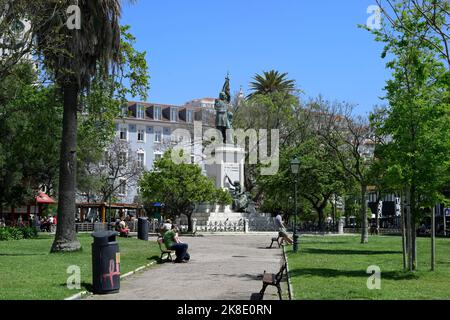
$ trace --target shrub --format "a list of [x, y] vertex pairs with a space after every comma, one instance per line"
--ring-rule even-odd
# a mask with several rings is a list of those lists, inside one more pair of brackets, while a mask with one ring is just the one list
[[20, 240], [21, 239], [33, 239], [38, 238], [38, 233], [36, 229], [31, 227], [19, 228], [15, 228], [8, 227], [4, 228], [0, 228], [0, 241]]
[[11, 236], [13, 240], [18, 240], [23, 239], [23, 234], [21, 230], [17, 228], [9, 228]]
[[38, 233], [36, 228], [28, 227], [19, 229], [22, 233], [24, 239], [34, 239], [38, 237]]
[[12, 240], [12, 237], [9, 228], [0, 228], [0, 241], [7, 241]]

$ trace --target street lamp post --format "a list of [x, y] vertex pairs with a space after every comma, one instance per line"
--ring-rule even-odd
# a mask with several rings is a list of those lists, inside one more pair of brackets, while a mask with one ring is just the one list
[[295, 214], [294, 218], [293, 239], [293, 252], [296, 253], [298, 252], [298, 239], [299, 237], [297, 233], [297, 217], [298, 213], [297, 200], [297, 194], [298, 174], [300, 165], [300, 161], [297, 159], [293, 159], [290, 164], [292, 173], [295, 175], [295, 193], [294, 197], [295, 201]]
[[108, 230], [110, 230], [111, 224], [111, 210], [112, 204], [111, 206], [112, 197], [112, 193], [113, 191], [115, 178], [113, 176], [109, 176], [111, 177], [108, 177], [108, 181], [110, 189], [109, 192], [109, 204], [108, 221]]

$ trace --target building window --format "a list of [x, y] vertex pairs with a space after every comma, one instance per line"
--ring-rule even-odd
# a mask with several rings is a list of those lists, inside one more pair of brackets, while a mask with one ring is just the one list
[[162, 154], [160, 153], [156, 153], [155, 156], [155, 161], [158, 160], [162, 159]]
[[145, 107], [141, 105], [138, 105], [137, 108], [137, 118], [140, 119], [144, 119], [145, 117]]
[[125, 152], [120, 152], [118, 156], [118, 166], [121, 167], [125, 167], [127, 163], [127, 153]]
[[191, 155], [191, 164], [195, 164], [195, 156], [193, 155]]
[[127, 140], [127, 127], [125, 126], [121, 126], [120, 129], [120, 139], [123, 140]]
[[154, 110], [154, 120], [161, 120], [161, 107], [156, 107], [155, 105]]
[[121, 179], [119, 180], [119, 184], [118, 193], [121, 195], [126, 195], [126, 190], [127, 188], [126, 181], [125, 179]]
[[154, 137], [155, 135], [155, 142], [157, 143], [161, 143], [162, 141], [162, 133], [161, 129], [156, 129], [155, 132]]
[[170, 109], [171, 113], [170, 114], [171, 122], [177, 122], [178, 120], [178, 110], [176, 108], [172, 108]]
[[142, 152], [138, 152], [137, 156], [137, 160], [138, 166], [141, 170], [142, 169], [144, 168], [145, 160], [145, 154]]
[[143, 129], [138, 129], [138, 139], [136, 139], [140, 142], [144, 142], [145, 140], [145, 130]]
[[187, 119], [186, 119], [188, 123], [193, 123], [194, 121], [194, 111], [192, 110], [187, 110]]

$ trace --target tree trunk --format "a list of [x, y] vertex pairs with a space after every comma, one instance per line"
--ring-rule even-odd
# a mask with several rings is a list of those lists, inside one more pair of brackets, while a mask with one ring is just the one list
[[441, 206], [440, 208], [439, 206], [439, 211], [443, 218], [443, 234], [445, 238], [447, 236], [446, 227], [446, 219], [445, 210], [442, 210]]
[[414, 185], [411, 189], [410, 200], [411, 198], [411, 229], [412, 239], [411, 243], [412, 249], [412, 266], [414, 271], [417, 270], [417, 242], [416, 240], [417, 236], [416, 219], [417, 215], [416, 213], [418, 209], [417, 207], [415, 186], [414, 188]]
[[412, 243], [412, 233], [411, 212], [411, 196], [409, 188], [407, 191], [406, 200], [407, 205], [406, 206], [406, 211], [407, 209], [406, 216], [406, 226], [407, 242], [408, 262], [408, 270], [412, 272], [414, 270], [413, 267]]
[[407, 268], [407, 259], [406, 261], [407, 253], [406, 233], [406, 218], [404, 202], [404, 196], [402, 193], [400, 203], [401, 208], [400, 210], [401, 214], [400, 218], [401, 220], [402, 240], [402, 250], [403, 264], [403, 268], [406, 272]]
[[380, 205], [381, 200], [382, 202], [381, 194], [379, 194], [377, 203], [378, 205], [377, 204], [377, 209], [375, 214], [376, 220], [376, 235], [379, 235], [379, 219], [380, 217], [378, 209]]
[[361, 243], [364, 244], [368, 243], [368, 222], [366, 200], [367, 186], [365, 185], [361, 185]]
[[81, 244], [76, 240], [75, 223], [76, 204], [75, 201], [76, 177], [77, 147], [77, 118], [78, 96], [79, 93], [78, 86], [73, 82], [66, 85], [63, 90], [64, 102], [63, 128], [61, 145], [60, 160], [59, 185], [58, 210], [58, 221], [56, 235], [50, 252], [71, 251], [76, 251], [81, 249]]
[[192, 227], [192, 212], [190, 213], [185, 213], [186, 217], [187, 215], [188, 227], [188, 232], [193, 232]]
[[319, 207], [316, 207], [315, 209], [318, 215], [318, 221], [319, 231], [324, 231], [324, 215], [323, 208]]
[[431, 230], [431, 271], [435, 271], [435, 252], [436, 254], [435, 238], [436, 234], [435, 229], [436, 207], [435, 205], [432, 210]]

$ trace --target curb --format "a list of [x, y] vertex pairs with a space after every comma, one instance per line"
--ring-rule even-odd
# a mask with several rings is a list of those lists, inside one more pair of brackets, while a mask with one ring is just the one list
[[286, 253], [285, 246], [283, 246], [283, 254], [286, 262], [286, 266], [287, 280], [288, 284], [289, 300], [293, 300], [294, 294], [294, 293], [290, 278], [290, 273], [288, 261]]
[[[133, 275], [150, 267], [156, 264], [158, 262], [154, 261], [150, 263], [140, 267], [123, 275], [119, 276], [121, 280]], [[91, 296], [94, 294], [91, 292], [87, 291], [83, 291], [74, 295], [64, 299], [65, 300], [67, 301], [80, 300], [86, 296]]]

